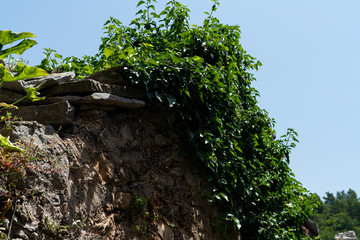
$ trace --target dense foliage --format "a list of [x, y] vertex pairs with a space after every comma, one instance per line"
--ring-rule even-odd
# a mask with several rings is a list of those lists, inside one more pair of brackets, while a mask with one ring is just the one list
[[[316, 198], [304, 188], [295, 178], [289, 166], [289, 157], [291, 150], [295, 145], [297, 133], [290, 129], [281, 139], [275, 140], [274, 122], [265, 111], [258, 107], [256, 98], [259, 94], [250, 84], [255, 80], [250, 70], [257, 70], [261, 63], [247, 53], [240, 44], [240, 30], [238, 26], [231, 26], [220, 23], [213, 15], [219, 5], [218, 1], [213, 0], [214, 4], [201, 26], [189, 25], [189, 9], [177, 1], [173, 0], [168, 2], [165, 9], [159, 13], [155, 11], [154, 0], [138, 1], [137, 6], [141, 8], [129, 26], [125, 26], [118, 20], [112, 17], [104, 24], [105, 36], [96, 56], [82, 59], [74, 57], [63, 58], [58, 54], [54, 55], [60, 62], [51, 57], [52, 50], [47, 49], [46, 56], [40, 66], [50, 71], [63, 71], [74, 70], [80, 76], [119, 65], [121, 73], [135, 84], [141, 84], [146, 87], [148, 95], [148, 103], [159, 101], [168, 105], [175, 118], [180, 122], [187, 122], [177, 129], [188, 143], [188, 152], [197, 154], [191, 157], [199, 159], [206, 170], [211, 189], [210, 201], [214, 202], [221, 210], [220, 222], [230, 223], [248, 239], [299, 239], [302, 235], [301, 227], [305, 218], [309, 216], [316, 205]], [[223, 224], [223, 232], [228, 224]]]
[[360, 237], [360, 200], [357, 196], [356, 192], [351, 189], [350, 188], [347, 192], [343, 191], [336, 193], [336, 197], [334, 194], [327, 192], [325, 197], [323, 197], [323, 201], [321, 201], [318, 210], [313, 214], [312, 218], [319, 228], [321, 239], [326, 240], [333, 240], [335, 235], [341, 232], [345, 232], [351, 230], [355, 231], [356, 235]]

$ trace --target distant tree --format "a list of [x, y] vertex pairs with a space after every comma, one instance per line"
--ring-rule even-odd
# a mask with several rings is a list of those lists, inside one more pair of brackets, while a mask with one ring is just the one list
[[347, 231], [350, 230], [354, 230], [357, 236], [360, 236], [360, 201], [355, 191], [350, 188], [347, 192], [343, 191], [337, 192], [335, 198], [334, 194], [327, 192], [325, 198], [324, 196], [322, 202], [319, 196], [320, 203], [319, 207], [316, 213], [312, 217], [313, 221], [318, 225], [320, 231], [320, 235], [321, 239], [326, 240], [333, 240], [336, 233]]

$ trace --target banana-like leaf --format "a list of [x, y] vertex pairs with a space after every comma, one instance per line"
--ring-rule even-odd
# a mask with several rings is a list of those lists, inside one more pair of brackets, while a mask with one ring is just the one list
[[37, 44], [38, 43], [34, 40], [29, 39], [25, 39], [15, 46], [8, 48], [4, 50], [0, 50], [0, 59], [4, 59], [8, 57], [8, 55], [12, 54], [16, 54], [20, 55], [26, 50]]
[[31, 78], [43, 76], [47, 76], [48, 74], [46, 71], [40, 68], [28, 66], [20, 62], [14, 70], [14, 72], [17, 74], [13, 76], [8, 69], [7, 69], [2, 65], [0, 63], [0, 81], [8, 82], [12, 81], [16, 81], [18, 80]]
[[4, 31], [0, 31], [0, 45], [10, 44], [11, 43], [15, 41], [27, 38], [32, 38], [36, 37], [35, 35], [29, 32], [25, 32], [19, 33], [13, 32], [9, 30], [2, 30]]
[[5, 137], [0, 134], [0, 147], [2, 147], [6, 149], [4, 150], [11, 151], [23, 152], [24, 151], [20, 148], [15, 146], [10, 142], [8, 138]]

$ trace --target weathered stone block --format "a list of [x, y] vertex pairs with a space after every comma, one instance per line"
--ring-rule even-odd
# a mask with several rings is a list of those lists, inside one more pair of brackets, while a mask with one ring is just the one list
[[82, 97], [78, 96], [60, 96], [50, 97], [45, 100], [49, 103], [53, 103], [57, 102], [68, 101], [72, 104], [77, 105], [82, 105], [84, 109], [90, 109], [91, 105], [98, 109], [104, 109], [106, 112], [105, 106], [112, 107], [128, 109], [134, 109], [139, 108], [145, 106], [145, 102], [141, 100], [133, 99], [126, 98], [111, 94], [107, 93], [101, 93], [97, 92], [87, 96]]
[[6, 89], [4, 89], [0, 88], [0, 102], [11, 103], [12, 103], [24, 97], [24, 94], [22, 94]]
[[45, 82], [42, 86], [41, 88], [44, 89], [58, 84], [62, 82], [67, 81], [75, 77], [75, 73], [73, 72], [67, 72], [65, 73], [57, 73], [51, 74], [47, 76], [40, 77], [22, 80], [17, 81], [13, 82], [4, 82], [2, 88], [14, 91], [20, 93], [26, 92], [25, 91], [25, 89], [29, 87], [35, 87], [39, 85], [40, 83]]
[[114, 106], [120, 108], [130, 109], [134, 109], [139, 108], [145, 106], [145, 102], [140, 100], [121, 97], [112, 94], [104, 93], [94, 93], [89, 96], [84, 97], [74, 102], [74, 103], [89, 104], [94, 104], [108, 106]]
[[54, 86], [40, 91], [44, 96], [49, 96], [47, 97], [54, 96], [74, 95], [78, 95], [82, 96], [96, 92], [103, 92], [103, 89], [100, 83], [94, 80], [88, 79], [84, 80], [74, 79], [73, 80], [60, 83]]
[[64, 125], [73, 124], [74, 112], [75, 112], [74, 107], [70, 105], [69, 101], [65, 101], [52, 104], [36, 106], [19, 106], [18, 109], [11, 109], [7, 111], [11, 112], [15, 116], [21, 117], [24, 121], [36, 121], [43, 124], [56, 125]]

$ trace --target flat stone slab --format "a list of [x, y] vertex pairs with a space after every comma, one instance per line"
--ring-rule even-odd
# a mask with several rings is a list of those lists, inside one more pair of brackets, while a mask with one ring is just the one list
[[40, 91], [43, 95], [48, 97], [53, 96], [74, 95], [78, 95], [82, 96], [96, 92], [103, 92], [103, 89], [101, 84], [97, 81], [90, 79], [86, 79], [82, 80], [78, 79], [71, 79], [73, 80], [68, 80], [51, 87]]
[[51, 104], [36, 106], [19, 106], [18, 109], [7, 109], [7, 111], [11, 112], [13, 116], [21, 117], [24, 121], [36, 121], [43, 124], [48, 125], [72, 125], [75, 112], [74, 107], [67, 101], [62, 101], [64, 102], [59, 102]]
[[50, 104], [60, 102], [67, 101], [71, 103], [72, 104], [76, 103], [76, 102], [83, 97], [79, 96], [75, 96], [70, 95], [66, 96], [61, 96], [47, 97], [45, 101], [46, 101], [46, 103]]
[[93, 104], [110, 106], [114, 106], [119, 108], [134, 109], [140, 108], [145, 106], [145, 102], [141, 100], [133, 99], [126, 98], [111, 94], [107, 93], [94, 93], [89, 96], [84, 97], [75, 102], [78, 102], [76, 103], [89, 104]]
[[49, 103], [67, 101], [75, 105], [82, 105], [86, 104], [90, 105], [109, 106], [113, 106], [117, 108], [130, 109], [135, 109], [140, 108], [145, 106], [145, 102], [141, 100], [133, 99], [126, 98], [111, 94], [107, 93], [102, 93], [98, 92], [87, 96], [82, 97], [78, 96], [62, 96], [50, 97], [45, 100]]
[[4, 82], [2, 86], [2, 88], [14, 91], [20, 93], [24, 93], [26, 88], [31, 87], [35, 87], [39, 85], [40, 83], [45, 82], [42, 86], [41, 89], [45, 89], [58, 84], [62, 82], [67, 81], [75, 77], [75, 73], [73, 72], [67, 72], [65, 73], [57, 73], [51, 74], [47, 76], [40, 77], [28, 79], [16, 81], [14, 82]]
[[123, 97], [130, 98], [135, 98], [137, 99], [145, 97], [146, 93], [145, 94], [145, 89], [129, 86], [121, 86], [117, 85], [103, 84], [95, 80], [91, 79], [72, 79], [70, 80], [64, 81], [56, 85], [46, 89], [40, 91], [42, 95], [50, 97], [53, 96], [78, 95], [82, 96], [97, 92], [101, 92], [116, 95]]

